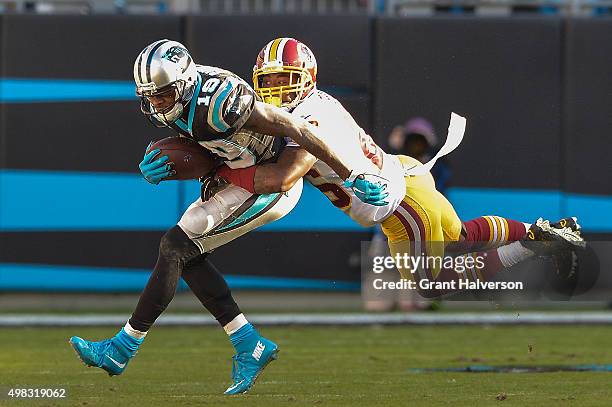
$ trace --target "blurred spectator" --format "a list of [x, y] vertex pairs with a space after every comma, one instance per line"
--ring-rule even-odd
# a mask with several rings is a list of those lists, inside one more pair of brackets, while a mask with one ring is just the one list
[[[387, 270], [380, 274], [375, 275], [366, 268], [362, 281], [362, 296], [365, 309], [371, 311], [390, 311], [397, 308], [405, 311], [431, 309], [436, 309], [439, 305], [439, 301], [424, 300], [415, 290], [375, 290], [372, 286], [373, 279], [381, 278], [385, 281], [398, 281], [400, 277], [398, 270]], [[432, 124], [426, 119], [419, 117], [409, 119], [403, 126], [397, 125], [388, 136], [389, 153], [407, 155], [415, 158], [424, 163], [430, 160], [436, 153], [438, 146], [438, 140]], [[370, 246], [368, 255], [372, 258], [376, 256], [388, 256], [389, 254], [386, 238], [379, 226], [376, 227]], [[431, 171], [439, 191], [444, 194], [447, 187], [447, 182], [450, 176], [450, 169], [443, 159], [439, 159]]]
[[[434, 155], [439, 147], [437, 138], [432, 124], [427, 120], [420, 117], [408, 119], [404, 126], [396, 126], [389, 135], [388, 142], [391, 149], [390, 153], [406, 155], [413, 157], [424, 163], [430, 160]], [[447, 182], [450, 176], [450, 170], [443, 157], [441, 157], [431, 171], [435, 180], [437, 189], [442, 193], [445, 194], [447, 186]]]

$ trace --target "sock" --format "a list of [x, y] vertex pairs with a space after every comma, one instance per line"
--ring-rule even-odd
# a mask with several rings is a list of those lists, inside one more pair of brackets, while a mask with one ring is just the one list
[[248, 323], [243, 326], [237, 331], [230, 335], [230, 340], [235, 349], [237, 353], [241, 353], [247, 351], [253, 351], [254, 341], [258, 339], [259, 335], [255, 328], [254, 328], [252, 324]]
[[512, 266], [533, 256], [534, 256], [534, 252], [522, 246], [520, 242], [514, 242], [498, 248], [497, 251], [500, 260], [504, 267], [508, 267]]
[[126, 332], [123, 327], [116, 336], [115, 334], [114, 341], [118, 344], [123, 348], [130, 352], [130, 358], [136, 352], [144, 340], [144, 338], [140, 339], [135, 338], [131, 336]]
[[248, 321], [244, 316], [242, 313], [230, 321], [230, 322], [223, 326], [223, 328], [227, 334], [231, 336], [244, 326], [248, 324], [250, 325]]
[[487, 247], [495, 247], [505, 243], [520, 240], [525, 236], [527, 230], [526, 225], [521, 222], [497, 216], [485, 216], [464, 222], [466, 233], [466, 241], [475, 243], [471, 246], [471, 250], [480, 249]]
[[144, 339], [147, 334], [147, 331], [140, 331], [133, 328], [128, 321], [124, 327], [124, 331], [130, 336], [136, 339]]

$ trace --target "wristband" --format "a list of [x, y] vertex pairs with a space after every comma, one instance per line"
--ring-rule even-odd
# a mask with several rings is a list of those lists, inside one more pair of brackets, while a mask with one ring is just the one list
[[245, 168], [231, 169], [225, 165], [221, 165], [217, 171], [217, 175], [222, 177], [229, 182], [237, 186], [239, 186], [248, 191], [255, 194], [254, 182], [255, 174], [257, 167], [256, 165]]

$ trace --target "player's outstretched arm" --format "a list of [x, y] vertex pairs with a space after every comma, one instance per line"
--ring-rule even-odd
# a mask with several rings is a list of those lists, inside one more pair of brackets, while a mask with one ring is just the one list
[[231, 169], [224, 165], [217, 170], [217, 174], [233, 184], [241, 187], [253, 193], [261, 194], [285, 192], [291, 189], [299, 179], [305, 175], [316, 161], [316, 158], [305, 150], [297, 147], [287, 147], [280, 155], [277, 161], [273, 163], [267, 163], [245, 168]]
[[277, 162], [259, 165], [256, 171], [254, 179], [254, 188], [257, 193], [264, 193], [285, 192], [291, 189], [299, 179], [303, 177], [311, 168], [317, 160], [314, 156], [304, 149], [295, 147], [286, 147], [279, 157]]
[[249, 118], [244, 127], [257, 132], [280, 137], [289, 137], [309, 152], [327, 164], [343, 179], [348, 179], [351, 174], [351, 169], [346, 166], [341, 160], [316, 134], [316, 128], [305, 120], [274, 106], [257, 101]]

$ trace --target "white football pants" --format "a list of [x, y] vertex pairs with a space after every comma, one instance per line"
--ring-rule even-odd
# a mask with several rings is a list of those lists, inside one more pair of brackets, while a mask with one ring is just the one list
[[202, 253], [207, 253], [239, 237], [256, 228], [272, 222], [281, 218], [290, 212], [295, 206], [300, 198], [303, 186], [303, 182], [301, 178], [288, 192], [280, 193], [256, 195], [251, 193], [240, 187], [230, 184], [207, 201], [203, 202], [201, 197], [190, 205], [177, 224], [199, 248]]

